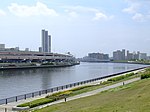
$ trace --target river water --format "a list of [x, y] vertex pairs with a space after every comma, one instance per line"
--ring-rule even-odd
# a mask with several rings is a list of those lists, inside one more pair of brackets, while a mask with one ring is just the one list
[[31, 69], [21, 70], [14, 70], [0, 71], [0, 99], [6, 98], [18, 95], [20, 95], [37, 91], [47, 89], [53, 87], [59, 86], [85, 80], [90, 79], [97, 78], [103, 76], [109, 75], [111, 74], [120, 72], [137, 68], [142, 67], [146, 66], [145, 65], [131, 64], [111, 63], [82, 63], [79, 65], [74, 66], [70, 67], [52, 68]]

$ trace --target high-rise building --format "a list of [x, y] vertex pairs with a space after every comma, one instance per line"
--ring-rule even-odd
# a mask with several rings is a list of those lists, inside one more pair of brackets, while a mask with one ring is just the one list
[[42, 47], [39, 47], [39, 52], [42, 52]]
[[28, 52], [29, 50], [29, 48], [25, 48], [25, 51]]
[[90, 58], [102, 60], [109, 60], [109, 55], [108, 54], [98, 53], [89, 53], [88, 56]]
[[5, 44], [0, 44], [0, 50], [4, 50], [5, 48]]
[[113, 54], [113, 59], [116, 60], [125, 60], [125, 49], [122, 49], [122, 51], [120, 50], [114, 51]]
[[49, 52], [51, 52], [51, 35], [48, 35], [49, 41]]
[[139, 59], [141, 60], [144, 59], [142, 60], [147, 60], [147, 53], [140, 53], [139, 55]]
[[47, 32], [44, 28], [42, 31], [42, 52], [51, 52], [51, 35], [48, 35], [48, 30]]

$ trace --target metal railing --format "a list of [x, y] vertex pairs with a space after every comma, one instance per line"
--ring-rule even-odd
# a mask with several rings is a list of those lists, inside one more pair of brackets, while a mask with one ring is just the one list
[[131, 72], [137, 70], [143, 69], [147, 67], [142, 67], [140, 68], [129, 70], [122, 72], [117, 73], [106, 76], [100, 77], [99, 78], [91, 79], [79, 82], [74, 83], [61, 86], [48, 89], [34, 92], [25, 94], [12, 97], [3, 99], [0, 100], [0, 105], [5, 104], [11, 103], [12, 102], [16, 102], [20, 100], [24, 100], [22, 99], [26, 100], [28, 98], [32, 98], [37, 96], [41, 96], [41, 95], [50, 93], [57, 92], [57, 91], [66, 89], [74, 87], [85, 84], [89, 83], [103, 79], [110, 77], [115, 76], [129, 72]]

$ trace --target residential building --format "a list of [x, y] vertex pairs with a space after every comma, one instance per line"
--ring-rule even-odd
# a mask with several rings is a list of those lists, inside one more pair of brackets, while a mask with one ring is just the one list
[[109, 62], [110, 61], [109, 56], [108, 54], [98, 53], [89, 53], [88, 56], [83, 57], [80, 61], [89, 62]]
[[103, 60], [108, 60], [109, 59], [109, 55], [108, 54], [98, 53], [89, 53], [88, 56], [89, 58], [93, 58]]
[[126, 58], [125, 53], [125, 49], [122, 49], [122, 51], [120, 50], [114, 51], [113, 54], [113, 60], [125, 60], [125, 56]]
[[45, 52], [50, 53], [51, 51], [51, 35], [48, 35], [48, 30], [47, 32], [44, 28], [42, 31], [42, 52]]
[[0, 44], [0, 50], [5, 50], [5, 44]]
[[147, 53], [140, 53], [139, 56], [139, 60], [147, 60]]
[[25, 48], [25, 51], [29, 51], [29, 48]]

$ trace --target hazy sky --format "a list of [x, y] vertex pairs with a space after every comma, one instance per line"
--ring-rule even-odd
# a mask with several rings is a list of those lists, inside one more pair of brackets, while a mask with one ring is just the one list
[[38, 50], [38, 47], [41, 46], [41, 29], [47, 29], [52, 36], [52, 51], [62, 53], [70, 52], [77, 57], [81, 57], [86, 55], [90, 52], [100, 52], [107, 53], [112, 55], [112, 51], [119, 49], [129, 49], [131, 52], [136, 51], [147, 52], [150, 56], [150, 0], [1, 0], [0, 5], [0, 43], [6, 44], [6, 47], [20, 47], [20, 49], [30, 48], [32, 50]]

